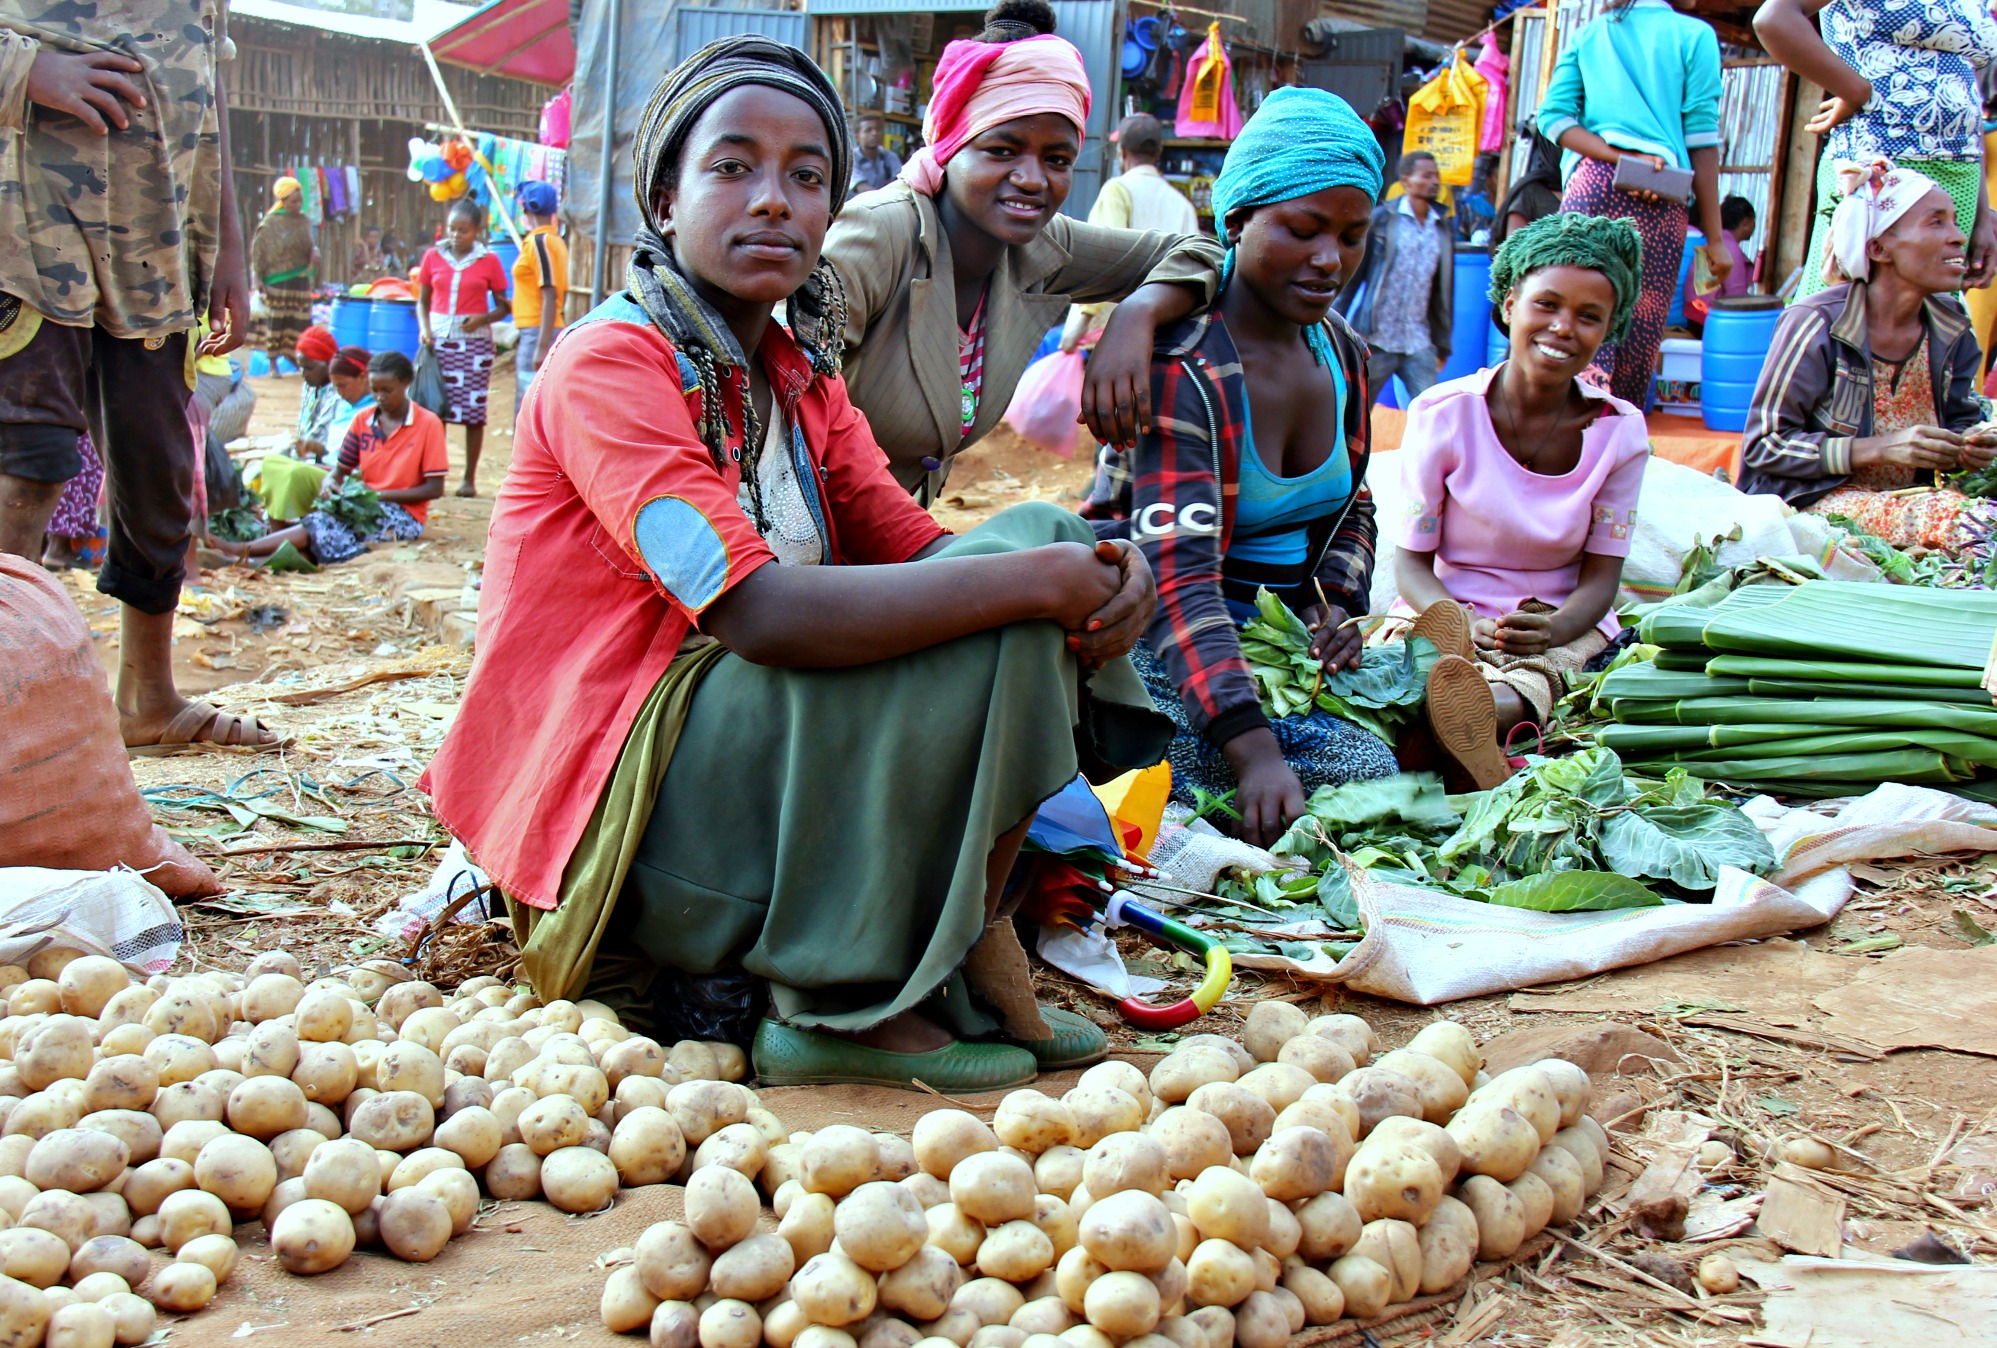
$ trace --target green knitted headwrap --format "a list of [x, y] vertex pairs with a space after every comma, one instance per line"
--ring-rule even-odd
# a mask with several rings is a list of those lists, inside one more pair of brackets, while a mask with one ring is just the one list
[[1609, 324], [1608, 341], [1620, 340], [1628, 330], [1639, 293], [1642, 270], [1642, 244], [1639, 232], [1629, 221], [1562, 212], [1539, 219], [1505, 238], [1492, 261], [1489, 292], [1495, 321], [1508, 331], [1502, 315], [1505, 298], [1531, 273], [1552, 266], [1571, 266], [1598, 271], [1611, 283], [1617, 302]]

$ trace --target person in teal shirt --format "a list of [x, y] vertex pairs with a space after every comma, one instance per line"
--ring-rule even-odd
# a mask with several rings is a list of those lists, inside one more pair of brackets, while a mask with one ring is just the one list
[[[1709, 240], [1722, 233], [1719, 184], [1722, 69], [1717, 35], [1704, 21], [1676, 11], [1667, 0], [1611, 0], [1605, 13], [1582, 30], [1558, 61], [1538, 113], [1539, 133], [1565, 150], [1562, 212], [1631, 220], [1642, 238], [1642, 288], [1628, 332], [1620, 341], [1604, 343], [1594, 362], [1616, 396], [1645, 408], [1683, 255], [1689, 218], [1688, 203], [1615, 187], [1617, 162], [1632, 157], [1657, 168], [1690, 169], [1701, 227]], [[1715, 278], [1725, 280], [1733, 258], [1715, 248], [1707, 256]]]

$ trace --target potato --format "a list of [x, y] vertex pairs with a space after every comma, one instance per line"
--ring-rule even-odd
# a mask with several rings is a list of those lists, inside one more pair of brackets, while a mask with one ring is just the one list
[[150, 1261], [144, 1247], [126, 1236], [102, 1235], [85, 1242], [71, 1257], [68, 1264], [69, 1276], [79, 1279], [102, 1273], [112, 1274], [123, 1280], [129, 1288], [143, 1283], [150, 1274]]
[[795, 1262], [801, 1264], [830, 1248], [835, 1238], [835, 1204], [829, 1195], [804, 1193], [800, 1192], [791, 1202], [779, 1220], [778, 1233], [791, 1246]]
[[1534, 1126], [1510, 1106], [1492, 1098], [1471, 1102], [1445, 1128], [1460, 1149], [1462, 1171], [1489, 1176], [1505, 1184], [1526, 1171], [1541, 1146]]
[[278, 1181], [302, 1176], [305, 1166], [313, 1152], [331, 1139], [315, 1129], [303, 1127], [288, 1131], [270, 1140], [269, 1147], [277, 1167]]
[[1388, 1217], [1419, 1225], [1432, 1212], [1444, 1189], [1444, 1178], [1433, 1157], [1416, 1146], [1374, 1142], [1369, 1139], [1356, 1153], [1347, 1169], [1343, 1190], [1364, 1223]]
[[1334, 1083], [1355, 1070], [1357, 1065], [1352, 1055], [1334, 1040], [1319, 1035], [1303, 1034], [1291, 1039], [1280, 1048], [1276, 1059], [1277, 1063], [1302, 1070], [1318, 1083]]
[[1065, 1201], [1054, 1195], [1043, 1194], [1036, 1197], [1032, 1223], [1047, 1235], [1053, 1248], [1053, 1258], [1057, 1258], [1079, 1242], [1079, 1218]]
[[678, 1222], [659, 1222], [647, 1228], [634, 1247], [636, 1267], [646, 1291], [663, 1301], [691, 1301], [707, 1290], [712, 1260], [706, 1249], [688, 1227]]
[[954, 1204], [947, 1203], [925, 1210], [926, 1244], [942, 1249], [962, 1265], [969, 1266], [975, 1262], [977, 1253], [987, 1233], [983, 1224], [968, 1216]]
[[565, 1094], [552, 1094], [541, 1098], [521, 1111], [516, 1121], [516, 1127], [523, 1141], [539, 1155], [545, 1156], [558, 1149], [582, 1145], [587, 1136], [590, 1117], [577, 1100]]
[[496, 1156], [503, 1143], [501, 1127], [489, 1109], [471, 1104], [452, 1113], [435, 1129], [432, 1140], [433, 1146], [448, 1150], [458, 1156], [467, 1168], [481, 1169]]
[[715, 1296], [752, 1302], [760, 1302], [783, 1291], [796, 1268], [794, 1255], [789, 1244], [777, 1234], [750, 1235], [715, 1258], [710, 1275], [711, 1289]]
[[1554, 1203], [1554, 1196], [1551, 1187], [1537, 1175], [1529, 1170], [1506, 1185], [1520, 1199], [1525, 1215], [1525, 1238], [1529, 1239], [1538, 1233], [1550, 1222]]
[[1054, 1281], [1055, 1291], [1067, 1309], [1078, 1316], [1083, 1312], [1084, 1296], [1089, 1285], [1110, 1271], [1107, 1267], [1090, 1255], [1084, 1247], [1077, 1245], [1057, 1260]]
[[1226, 1240], [1244, 1249], [1259, 1247], [1268, 1236], [1268, 1210], [1266, 1194], [1254, 1180], [1227, 1167], [1217, 1166], [1202, 1172], [1185, 1192], [1187, 1215], [1204, 1238]]
[[1233, 1151], [1236, 1156], [1249, 1156], [1272, 1134], [1276, 1110], [1263, 1097], [1237, 1083], [1211, 1083], [1196, 1090], [1187, 1100], [1188, 1107], [1214, 1115], [1228, 1128]]
[[1078, 1323], [1076, 1317], [1056, 1295], [1027, 1301], [1008, 1320], [1008, 1326], [1024, 1331], [1029, 1337], [1029, 1343], [1034, 1335], [1056, 1336]]
[[1459, 1076], [1467, 1090], [1483, 1065], [1483, 1055], [1470, 1031], [1459, 1023], [1447, 1020], [1438, 1020], [1422, 1028], [1406, 1046], [1407, 1050], [1425, 1054], [1446, 1064]]
[[1536, 1129], [1536, 1146], [1546, 1145], [1562, 1125], [1561, 1104], [1548, 1075], [1536, 1066], [1513, 1068], [1475, 1091], [1471, 1097], [1473, 1103], [1493, 1102], [1511, 1107]]
[[747, 1303], [731, 1300], [717, 1300], [700, 1313], [698, 1335], [701, 1348], [757, 1348], [762, 1339], [762, 1321], [755, 1308]]
[[[1605, 1161], [1591, 1135], [1579, 1127], [1567, 1127], [1557, 1132], [1550, 1146], [1564, 1150], [1574, 1159], [1582, 1174], [1584, 1196], [1593, 1194], [1602, 1186], [1605, 1173]], [[1732, 1149], [1726, 1149], [1726, 1155], [1720, 1159], [1720, 1164], [1726, 1164], [1732, 1160]], [[1701, 1167], [1709, 1169], [1714, 1168], [1707, 1164], [1702, 1146]]]
[[129, 1209], [119, 1194], [106, 1190], [79, 1196], [92, 1212], [93, 1224], [85, 1238], [103, 1235], [129, 1236], [132, 1219]]
[[1307, 1071], [1299, 1067], [1278, 1062], [1270, 1062], [1261, 1065], [1242, 1075], [1235, 1084], [1260, 1096], [1270, 1104], [1272, 1111], [1278, 1112], [1299, 1100], [1306, 1090], [1320, 1083]]
[[162, 1136], [159, 1152], [161, 1158], [179, 1160], [193, 1164], [203, 1146], [219, 1137], [234, 1136], [222, 1122], [204, 1119], [185, 1119], [171, 1125]]
[[1530, 1065], [1545, 1077], [1560, 1105], [1560, 1127], [1576, 1127], [1586, 1108], [1591, 1090], [1591, 1081], [1586, 1071], [1577, 1065], [1562, 1059], [1548, 1058]]
[[437, 1053], [418, 1043], [398, 1042], [388, 1046], [380, 1055], [375, 1070], [376, 1088], [385, 1092], [410, 1091], [425, 1097], [435, 1109], [443, 1107], [445, 1086], [443, 1061]]
[[1478, 1223], [1470, 1208], [1454, 1197], [1445, 1196], [1418, 1234], [1421, 1272], [1418, 1291], [1426, 1295], [1446, 1291], [1468, 1274], [1476, 1259], [1480, 1235]]
[[[676, 1300], [662, 1301], [654, 1311], [649, 1330], [649, 1348], [699, 1348], [700, 1343], [698, 1331], [700, 1312], [689, 1302]], [[765, 1333], [771, 1333], [771, 1317], [765, 1317]], [[769, 1340], [775, 1348], [786, 1348], [774, 1337]]]
[[1508, 1187], [1489, 1176], [1473, 1175], [1464, 1181], [1457, 1191], [1457, 1197], [1472, 1215], [1477, 1231], [1477, 1258], [1488, 1261], [1508, 1259], [1526, 1239], [1526, 1213], [1523, 1203]]
[[712, 1165], [721, 1165], [738, 1171], [753, 1180], [761, 1171], [768, 1155], [769, 1144], [760, 1130], [753, 1124], [746, 1122], [726, 1126], [713, 1133], [699, 1145], [691, 1163], [696, 1168]]
[[250, 1214], [261, 1208], [278, 1182], [277, 1165], [269, 1149], [253, 1138], [232, 1133], [211, 1140], [202, 1147], [194, 1163], [196, 1180], [200, 1188], [218, 1197], [232, 1212]]
[[1092, 1203], [1080, 1218], [1079, 1243], [1091, 1256], [1112, 1271], [1132, 1271], [1149, 1275], [1165, 1268], [1175, 1256], [1179, 1237], [1171, 1213], [1157, 1196], [1131, 1189]]
[[1182, 1045], [1153, 1066], [1148, 1080], [1155, 1098], [1171, 1105], [1185, 1101], [1199, 1088], [1208, 1084], [1236, 1081], [1243, 1071], [1230, 1055], [1216, 1048], [1195, 1048]]
[[1412, 1299], [1417, 1293], [1421, 1275], [1421, 1256], [1417, 1229], [1410, 1223], [1396, 1219], [1383, 1219], [1367, 1223], [1352, 1253], [1368, 1258], [1388, 1269], [1394, 1281], [1393, 1301], [1398, 1303]]
[[[382, 1202], [378, 1212], [380, 1240], [393, 1255], [408, 1262], [428, 1262], [440, 1254], [452, 1237], [454, 1226], [452, 1215], [442, 1198], [420, 1187], [409, 1187], [390, 1193]], [[644, 1320], [649, 1321], [649, 1308]]]
[[1146, 1120], [1148, 1109], [1135, 1096], [1115, 1086], [1077, 1086], [1062, 1097], [1076, 1122], [1075, 1145], [1087, 1149], [1108, 1135], [1139, 1129]]
[[1258, 1062], [1267, 1063], [1276, 1061], [1281, 1048], [1291, 1040], [1306, 1033], [1310, 1018], [1293, 1003], [1269, 1000], [1255, 1003], [1244, 1022], [1241, 1043]]
[[0, 1272], [7, 1277], [40, 1288], [52, 1287], [63, 1279], [70, 1266], [72, 1254], [70, 1246], [59, 1236], [48, 1231], [30, 1227], [16, 1227], [0, 1232]]
[[957, 1260], [939, 1246], [925, 1245], [899, 1267], [882, 1275], [878, 1284], [878, 1299], [881, 1307], [921, 1321], [933, 1320], [943, 1315], [965, 1278]]
[[1093, 1198], [1099, 1199], [1127, 1190], [1138, 1190], [1156, 1195], [1162, 1193], [1170, 1184], [1169, 1159], [1164, 1145], [1154, 1137], [1138, 1133], [1118, 1133], [1101, 1139], [1087, 1152], [1084, 1167], [1084, 1182]]
[[1412, 1147], [1425, 1152], [1435, 1161], [1442, 1175], [1445, 1188], [1454, 1181], [1461, 1168], [1462, 1156], [1460, 1147], [1453, 1136], [1444, 1129], [1428, 1122], [1403, 1116], [1394, 1116], [1383, 1120], [1368, 1137], [1367, 1145]]
[[1162, 1312], [1158, 1290], [1149, 1279], [1138, 1273], [1129, 1271], [1111, 1271], [1091, 1284], [1084, 1295], [1084, 1315], [1090, 1324], [1119, 1340], [1149, 1333], [1157, 1324]]
[[167, 1158], [157, 1158], [136, 1168], [124, 1184], [121, 1193], [131, 1211], [139, 1217], [154, 1214], [169, 1194], [197, 1187], [191, 1162]]
[[149, 1340], [155, 1332], [157, 1317], [153, 1306], [142, 1297], [128, 1292], [111, 1294], [97, 1303], [113, 1318], [114, 1343], [132, 1348]]
[[435, 1114], [429, 1100], [414, 1091], [382, 1092], [370, 1098], [353, 1115], [348, 1130], [351, 1136], [382, 1151], [408, 1151], [428, 1144], [434, 1132]]
[[925, 1213], [912, 1193], [893, 1182], [875, 1181], [861, 1185], [838, 1203], [834, 1217], [835, 1234], [842, 1250], [856, 1263], [873, 1272], [882, 1273], [899, 1267], [924, 1246], [929, 1231]]
[[1583, 1173], [1577, 1162], [1563, 1148], [1548, 1146], [1541, 1151], [1528, 1168], [1528, 1173], [1538, 1176], [1548, 1187], [1552, 1194], [1550, 1223], [1559, 1224], [1573, 1220], [1585, 1205], [1586, 1197]]
[[1040, 1154], [1033, 1166], [1036, 1185], [1041, 1193], [1068, 1198], [1081, 1183], [1087, 1154], [1074, 1146], [1063, 1145], [1054, 1147]]
[[1052, 1265], [1056, 1255], [1053, 1240], [1033, 1221], [1019, 1220], [1004, 1223], [990, 1230], [977, 1252], [977, 1265], [982, 1273], [1010, 1282], [1022, 1283], [1040, 1274]]
[[341, 1042], [304, 1042], [299, 1045], [298, 1061], [289, 1077], [304, 1093], [308, 1101], [329, 1106], [342, 1105], [355, 1093], [359, 1075], [359, 1061], [353, 1049]]
[[1035, 1194], [1033, 1171], [1028, 1163], [1009, 1153], [990, 1151], [966, 1156], [954, 1166], [949, 1177], [952, 1202], [965, 1216], [988, 1225], [1032, 1217]]
[[350, 999], [333, 990], [317, 986], [304, 992], [293, 1011], [295, 1027], [301, 1041], [329, 1042], [342, 1040], [353, 1027], [353, 1007]]
[[0, 1278], [0, 1342], [11, 1348], [34, 1348], [43, 1342], [44, 1328], [51, 1314], [49, 1302], [42, 1292], [28, 1284], [9, 1278]]
[[1362, 1140], [1385, 1117], [1400, 1116], [1419, 1118], [1425, 1117], [1425, 1107], [1418, 1084], [1402, 1073], [1380, 1066], [1361, 1067], [1337, 1084], [1337, 1088], [1352, 1100], [1360, 1116], [1360, 1127], [1355, 1136]]
[[14, 1054], [14, 1066], [24, 1084], [34, 1091], [41, 1091], [60, 1080], [85, 1078], [93, 1064], [93, 1035], [90, 1023], [77, 1016], [56, 1014], [32, 1028], [17, 1042]]
[[1186, 1262], [1188, 1281], [1186, 1297], [1195, 1306], [1216, 1305], [1231, 1307], [1240, 1303], [1257, 1287], [1257, 1270], [1255, 1261], [1248, 1252], [1227, 1240], [1207, 1239], [1200, 1243]]
[[1346, 1315], [1362, 1320], [1377, 1317], [1394, 1299], [1394, 1278], [1390, 1270], [1375, 1260], [1364, 1255], [1355, 1253], [1340, 1257], [1326, 1270], [1343, 1295]]
[[1227, 1165], [1233, 1156], [1232, 1135], [1218, 1118], [1204, 1111], [1181, 1106], [1171, 1106], [1147, 1126], [1146, 1131], [1164, 1150], [1167, 1176], [1172, 1180], [1191, 1179], [1214, 1165]]
[[19, 1223], [20, 1227], [44, 1230], [60, 1238], [73, 1251], [98, 1233], [96, 1213], [83, 1197], [62, 1191], [50, 1190], [39, 1194], [25, 1205]]
[[540, 1178], [542, 1162], [540, 1156], [523, 1143], [511, 1143], [502, 1147], [484, 1169], [485, 1188], [493, 1198], [504, 1200], [525, 1200], [541, 1197]]
[[613, 1134], [609, 1154], [623, 1184], [628, 1187], [664, 1183], [676, 1174], [686, 1159], [686, 1147], [678, 1125], [671, 1114], [661, 1108], [639, 1107], [620, 1118]]
[[217, 1284], [213, 1272], [201, 1264], [175, 1262], [166, 1266], [148, 1284], [147, 1293], [156, 1308], [178, 1314], [191, 1314], [205, 1307], [215, 1295]]
[[1772, 1150], [1772, 1157], [1806, 1169], [1819, 1170], [1831, 1168], [1836, 1158], [1835, 1152], [1821, 1140], [1804, 1135], [1780, 1139]]
[[41, 1190], [58, 1189], [80, 1194], [98, 1190], [121, 1174], [129, 1163], [130, 1149], [124, 1141], [108, 1132], [79, 1129], [58, 1129], [45, 1135], [36, 1142], [26, 1161], [25, 1178]]
[[1375, 1059], [1374, 1069], [1396, 1072], [1414, 1082], [1421, 1104], [1422, 1116], [1426, 1121], [1440, 1125], [1444, 1123], [1467, 1101], [1469, 1090], [1454, 1067], [1426, 1054], [1402, 1048]]
[[1342, 1167], [1340, 1149], [1326, 1133], [1314, 1128], [1292, 1128], [1272, 1135], [1256, 1152], [1250, 1166], [1250, 1176], [1270, 1198], [1286, 1203], [1312, 1198], [1331, 1187], [1334, 1173]]
[[1323, 1264], [1348, 1252], [1357, 1241], [1363, 1224], [1356, 1210], [1342, 1193], [1328, 1191], [1296, 1207], [1294, 1214], [1300, 1228], [1297, 1253], [1309, 1263]]
[[710, 1079], [684, 1080], [669, 1091], [667, 1107], [679, 1125], [688, 1147], [696, 1147], [714, 1132], [731, 1124], [746, 1122], [748, 1107], [746, 1093], [738, 1086]]
[[156, 1213], [160, 1219], [160, 1234], [164, 1248], [176, 1253], [185, 1243], [204, 1235], [215, 1234], [230, 1235], [234, 1226], [227, 1205], [218, 1196], [199, 1189], [190, 1189], [167, 1195]]
[[416, 1185], [431, 1174], [444, 1169], [465, 1170], [463, 1159], [447, 1149], [436, 1147], [427, 1147], [416, 1150], [396, 1163], [384, 1185], [384, 1192], [391, 1192]]
[[[612, 1202], [617, 1188], [617, 1171], [607, 1156], [587, 1146], [561, 1148], [542, 1158], [540, 1182], [543, 1193], [551, 1204], [563, 1211], [575, 1214], [602, 1210]], [[748, 1190], [750, 1203], [755, 1204], [753, 1187], [736, 1172], [717, 1169], [711, 1173], [734, 1176]], [[693, 1186], [691, 1182], [688, 1187], [688, 1205], [690, 1213], [693, 1206]]]
[[694, 1172], [685, 1185], [686, 1223], [712, 1251], [725, 1249], [748, 1236], [754, 1228], [760, 1211], [760, 1204], [753, 1185], [737, 1171], [718, 1166], [709, 1166]]
[[[1257, 1290], [1235, 1312], [1235, 1342], [1238, 1348], [1284, 1348], [1291, 1335], [1291, 1318], [1284, 1301], [1270, 1290]], [[1297, 1308], [1301, 1320], [1301, 1304]]]
[[199, 1264], [208, 1268], [215, 1275], [218, 1285], [226, 1283], [236, 1267], [239, 1259], [239, 1251], [233, 1239], [228, 1235], [215, 1234], [196, 1238], [180, 1248], [175, 1257], [177, 1261]]
[[604, 1284], [599, 1303], [600, 1317], [605, 1327], [614, 1333], [627, 1333], [650, 1325], [661, 1303], [645, 1289], [634, 1267], [612, 1268]]
[[47, 1323], [44, 1341], [49, 1348], [112, 1348], [116, 1341], [115, 1323], [110, 1313], [94, 1303], [79, 1301], [54, 1310]]
[[1737, 1265], [1726, 1254], [1715, 1253], [1704, 1256], [1698, 1264], [1696, 1274], [1699, 1285], [1708, 1293], [1714, 1295], [1726, 1295], [1738, 1290], [1740, 1283], [1740, 1276]]
[[843, 1254], [827, 1252], [813, 1257], [793, 1276], [790, 1294], [813, 1323], [838, 1327], [856, 1323], [872, 1313], [877, 1300], [877, 1286], [874, 1277]]
[[1073, 1113], [1066, 1104], [1035, 1090], [1014, 1090], [1002, 1100], [994, 1116], [991, 1127], [1000, 1143], [1038, 1156], [1054, 1146], [1072, 1144], [1076, 1135], [1076, 1124]]
[[344, 1138], [328, 1142], [315, 1150], [308, 1159], [302, 1174], [307, 1197], [332, 1202], [351, 1215], [367, 1210], [382, 1191], [380, 1166], [373, 1148], [358, 1139]]
[[123, 1054], [107, 1056], [92, 1066], [85, 1080], [85, 1109], [92, 1113], [117, 1110], [147, 1110], [158, 1092], [159, 1070], [142, 1056]]
[[345, 1262], [355, 1247], [355, 1231], [352, 1219], [344, 1209], [330, 1201], [308, 1198], [289, 1205], [279, 1214], [269, 1233], [272, 1251], [286, 1270], [295, 1274], [311, 1275], [327, 1272]]
[[1359, 1016], [1348, 1014], [1336, 1014], [1312, 1018], [1307, 1024], [1305, 1032], [1333, 1039], [1351, 1052], [1359, 1066], [1365, 1067], [1379, 1050], [1380, 1042], [1378, 1034], [1369, 1023]]

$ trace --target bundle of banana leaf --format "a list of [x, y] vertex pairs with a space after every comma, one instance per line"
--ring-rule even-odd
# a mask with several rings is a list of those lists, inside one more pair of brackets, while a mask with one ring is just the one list
[[1302, 620], [1265, 587], [1257, 595], [1258, 618], [1242, 628], [1241, 647], [1257, 683], [1265, 711], [1274, 719], [1324, 710], [1362, 727], [1391, 745], [1399, 728], [1419, 710], [1426, 692], [1428, 674], [1440, 656], [1433, 643], [1422, 637], [1365, 648], [1360, 667], [1327, 674], [1311, 651], [1312, 633]]

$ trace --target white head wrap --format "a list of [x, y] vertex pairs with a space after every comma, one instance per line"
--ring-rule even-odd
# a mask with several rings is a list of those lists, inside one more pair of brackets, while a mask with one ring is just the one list
[[1828, 283], [1869, 279], [1868, 245], [1938, 186], [1934, 180], [1914, 170], [1896, 166], [1881, 158], [1866, 163], [1842, 162], [1837, 166], [1837, 177], [1842, 199], [1833, 214], [1823, 276]]

